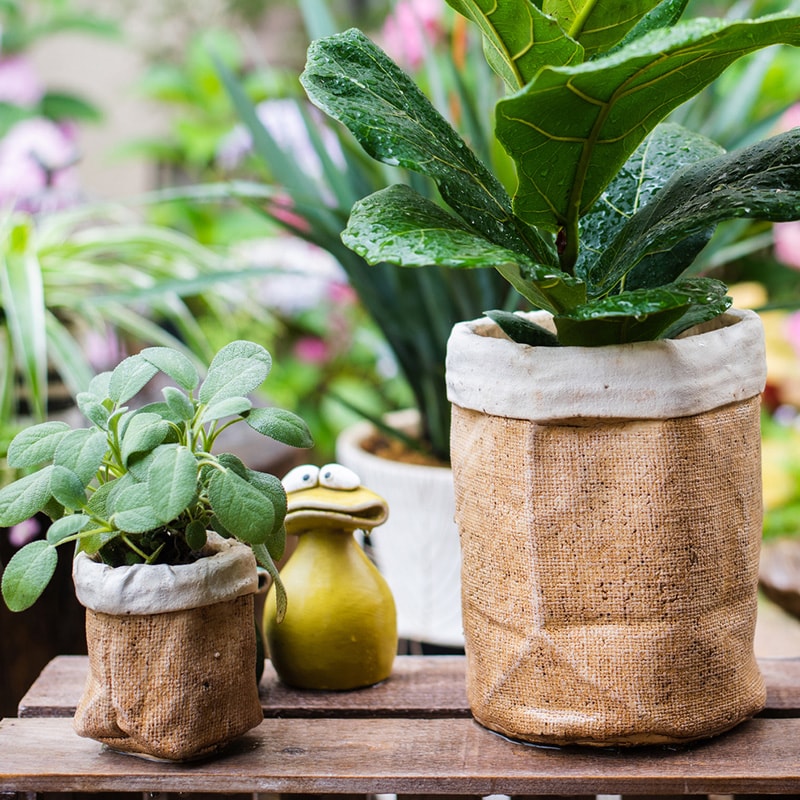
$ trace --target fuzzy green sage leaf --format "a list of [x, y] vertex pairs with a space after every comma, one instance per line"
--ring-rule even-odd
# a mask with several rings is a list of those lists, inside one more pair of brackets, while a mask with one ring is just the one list
[[159, 522], [165, 524], [175, 519], [187, 508], [194, 498], [197, 490], [197, 461], [191, 450], [187, 447], [178, 445], [166, 445], [159, 449], [148, 469], [147, 476], [147, 487], [149, 494], [150, 503]]
[[9, 466], [18, 469], [37, 466], [46, 462], [52, 461], [58, 444], [71, 429], [67, 423], [59, 421], [48, 421], [23, 430], [14, 437], [8, 447], [7, 458]]
[[41, 595], [55, 572], [57, 564], [57, 551], [53, 546], [42, 540], [36, 540], [28, 544], [14, 554], [3, 572], [1, 588], [3, 597], [9, 609], [13, 611], [22, 611], [32, 606]]
[[258, 407], [242, 415], [247, 424], [256, 431], [281, 443], [300, 448], [308, 448], [313, 446], [313, 438], [308, 426], [302, 418], [290, 411], [273, 407]]

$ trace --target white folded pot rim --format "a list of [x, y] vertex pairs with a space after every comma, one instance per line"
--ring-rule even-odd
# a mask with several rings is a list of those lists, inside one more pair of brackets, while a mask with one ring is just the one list
[[255, 558], [250, 548], [233, 540], [227, 540], [211, 532], [208, 547], [214, 553], [189, 564], [177, 565], [162, 564], [152, 565], [139, 564], [128, 566], [112, 567], [79, 552], [73, 562], [73, 579], [78, 600], [83, 606], [96, 612], [119, 615], [140, 615], [173, 612], [225, 602], [258, 591], [258, 576]]
[[[734, 309], [673, 339], [596, 347], [535, 347], [511, 341], [488, 317], [455, 324], [448, 342], [446, 372], [448, 400], [455, 405], [496, 416], [546, 423], [585, 418], [608, 419], [666, 419], [694, 415], [759, 395], [766, 384], [766, 360], [763, 327], [756, 312]], [[554, 330], [550, 313], [533, 312], [523, 315]]]

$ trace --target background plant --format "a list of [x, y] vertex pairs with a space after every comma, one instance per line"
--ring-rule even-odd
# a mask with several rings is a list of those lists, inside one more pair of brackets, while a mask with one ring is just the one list
[[[184, 563], [197, 558], [207, 541], [207, 529], [251, 546], [258, 563], [279, 583], [274, 561], [282, 556], [285, 542], [286, 497], [278, 477], [249, 469], [233, 454], [212, 454], [213, 443], [224, 429], [242, 420], [259, 433], [296, 447], [311, 447], [312, 441], [306, 425], [296, 414], [272, 407], [254, 407], [248, 395], [264, 382], [271, 367], [271, 355], [253, 342], [234, 341], [214, 356], [202, 383], [194, 364], [176, 349], [148, 348], [122, 361], [113, 371], [97, 375], [77, 400], [91, 427], [75, 429], [59, 421], [44, 422], [20, 432], [9, 446], [8, 460], [12, 467], [34, 471], [0, 490], [0, 525], [12, 526], [44, 511], [54, 520], [45, 539], [31, 542], [16, 553], [3, 572], [2, 593], [10, 610], [21, 611], [33, 604], [49, 582], [57, 563], [56, 546], [74, 542], [78, 549], [112, 566], [139, 563]], [[162, 400], [132, 409], [127, 405], [160, 371], [176, 384], [162, 388]], [[279, 585], [280, 607], [285, 609], [285, 598]]]
[[[797, 19], [786, 14], [733, 23], [709, 20], [677, 21], [686, 3], [644, 3], [633, 20], [612, 4], [587, 5], [580, 14], [567, 3], [546, 3], [544, 10], [512, 0], [488, 11], [480, 3], [451, 1], [452, 6], [478, 24], [485, 36], [488, 61], [514, 93], [496, 103], [497, 136], [516, 163], [519, 184], [512, 204], [502, 185], [395, 64], [356, 30], [312, 44], [302, 83], [315, 103], [348, 126], [373, 158], [420, 171], [433, 179], [456, 217], [402, 185], [372, 195], [355, 206], [344, 241], [367, 259], [416, 266], [433, 261], [450, 267], [496, 267], [532, 305], [554, 312], [558, 339], [515, 317], [506, 332], [527, 342], [595, 345], [671, 336], [726, 309], [725, 286], [710, 279], [680, 279], [721, 219], [751, 217], [781, 220], [797, 217], [797, 134], [789, 134], [728, 157], [710, 140], [675, 126], [655, 127], [667, 113], [691, 97], [742, 55], [779, 42], [797, 44]], [[532, 24], [519, 27], [521, 17]]]
[[48, 389], [51, 371], [60, 377], [73, 397], [86, 388], [97, 368], [87, 344], [89, 333], [130, 343], [133, 348], [146, 343], [177, 347], [206, 360], [214, 350], [195, 317], [201, 308], [219, 323], [226, 311], [224, 284], [239, 277], [223, 256], [176, 231], [141, 222], [131, 210], [112, 206], [83, 206], [38, 217], [20, 212], [0, 217], [0, 311], [0, 346], [5, 354], [0, 372], [0, 412], [6, 431], [12, 431], [27, 414], [40, 421], [48, 414]]
[[[233, 184], [229, 188], [230, 194], [258, 209], [292, 233], [323, 248], [337, 259], [365, 309], [388, 343], [421, 414], [423, 446], [442, 461], [449, 460], [449, 430], [450, 410], [444, 384], [444, 361], [447, 339], [453, 323], [479, 315], [487, 307], [504, 306], [515, 299], [502, 278], [487, 271], [458, 274], [431, 264], [418, 271], [402, 270], [387, 262], [370, 267], [362, 257], [342, 244], [341, 237], [352, 204], [366, 193], [386, 186], [394, 178], [432, 196], [436, 189], [410, 171], [397, 170], [390, 173], [361, 153], [347, 131], [318, 117], [299, 96], [283, 112], [298, 116], [306, 133], [307, 143], [320, 169], [311, 174], [296, 151], [279, 142], [234, 77], [222, 64], [218, 65], [236, 107], [251, 136], [253, 149], [265, 167], [266, 185]], [[463, 47], [474, 47], [478, 42], [458, 38], [463, 32], [453, 32], [453, 37], [443, 37], [441, 53], [432, 51], [421, 68], [432, 95], [438, 98], [444, 112], [469, 132], [471, 139], [489, 159], [495, 158], [494, 141], [477, 109], [484, 98], [495, 91], [494, 77], [479, 68], [466, 81], [449, 55], [456, 46], [466, 62]], [[323, 2], [304, 2], [308, 28], [316, 32], [338, 28]], [[467, 91], [468, 84], [478, 91]]]

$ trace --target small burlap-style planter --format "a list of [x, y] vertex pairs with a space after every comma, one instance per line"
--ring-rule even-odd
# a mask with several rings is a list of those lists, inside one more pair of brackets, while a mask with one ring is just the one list
[[97, 740], [115, 750], [156, 759], [182, 761], [207, 756], [260, 723], [263, 718], [255, 677], [256, 649], [253, 599], [258, 583], [255, 560], [250, 548], [213, 536], [212, 554], [189, 565], [140, 565], [112, 568], [79, 554], [74, 563], [73, 576], [79, 601], [85, 606], [89, 669], [86, 686], [73, 721], [79, 735]]
[[733, 311], [679, 339], [599, 348], [544, 348], [514, 344], [488, 319], [456, 325], [448, 346], [447, 381], [453, 409], [452, 460], [462, 552], [462, 592], [467, 661], [467, 692], [473, 715], [482, 725], [519, 740], [553, 744], [623, 745], [685, 742], [721, 733], [757, 713], [765, 702], [765, 688], [753, 652], [762, 507], [761, 498], [759, 396], [765, 381], [763, 332], [755, 313]]

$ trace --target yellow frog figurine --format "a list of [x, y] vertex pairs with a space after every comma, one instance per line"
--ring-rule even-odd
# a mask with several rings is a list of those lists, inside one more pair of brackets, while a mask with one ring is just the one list
[[393, 597], [386, 581], [367, 557], [353, 535], [356, 530], [370, 531], [388, 518], [388, 508], [384, 499], [361, 485], [358, 476], [351, 470], [339, 464], [321, 466], [305, 465], [292, 470], [282, 479], [287, 496], [286, 533], [299, 536], [296, 548], [280, 573], [288, 598], [288, 607], [283, 621], [277, 623], [274, 587], [267, 595], [264, 613], [264, 637], [270, 658], [279, 677], [286, 685], [306, 689], [345, 690], [368, 686], [386, 679], [391, 671], [397, 647], [396, 611]]

